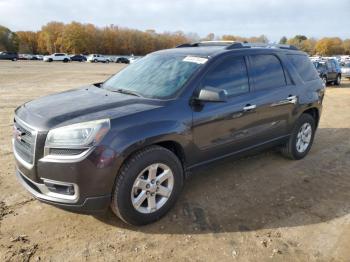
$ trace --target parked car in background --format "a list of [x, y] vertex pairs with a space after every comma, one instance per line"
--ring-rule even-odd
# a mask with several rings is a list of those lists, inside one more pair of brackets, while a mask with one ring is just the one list
[[39, 60], [43, 60], [43, 55], [36, 55], [37, 59]]
[[54, 54], [46, 56], [43, 57], [43, 61], [47, 62], [60, 61], [65, 62], [69, 62], [70, 60], [70, 56], [66, 55], [68, 54], [62, 53], [54, 53]]
[[87, 58], [83, 55], [73, 55], [70, 57], [71, 61], [74, 61], [83, 62], [87, 61]]
[[349, 79], [350, 81], [350, 61], [348, 62], [346, 62], [342, 65], [341, 70], [342, 76]]
[[306, 54], [291, 46], [271, 47], [267, 45], [257, 48], [246, 43], [218, 43], [186, 44], [174, 49], [164, 50], [150, 54], [103, 82], [29, 101], [15, 110], [13, 141], [17, 177], [22, 185], [39, 200], [71, 210], [88, 212], [110, 209], [125, 222], [136, 225], [151, 223], [159, 219], [169, 211], [179, 197], [186, 177], [196, 168], [229, 156], [239, 156], [252, 150], [260, 150], [272, 147], [279, 147], [285, 157], [296, 160], [304, 158], [311, 149], [321, 113], [324, 94], [324, 86], [317, 72]]
[[6, 60], [17, 61], [19, 57], [18, 58], [18, 53], [14, 52], [8, 52], [4, 51], [6, 52], [0, 52], [0, 60]]
[[130, 63], [129, 59], [125, 57], [118, 57], [115, 62], [117, 63], [121, 63], [128, 64]]
[[87, 58], [87, 62], [91, 62], [96, 63], [100, 62], [104, 63], [108, 63], [112, 60], [111, 59], [105, 56], [98, 54], [90, 54]]
[[341, 82], [341, 70], [339, 65], [337, 61], [333, 59], [329, 59], [325, 60], [319, 61], [313, 63], [315, 67], [318, 72], [320, 77], [325, 84], [332, 83], [339, 86]]

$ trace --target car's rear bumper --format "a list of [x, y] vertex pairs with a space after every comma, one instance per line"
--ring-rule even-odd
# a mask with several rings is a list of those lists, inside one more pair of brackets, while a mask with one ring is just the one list
[[16, 175], [19, 181], [24, 187], [30, 193], [37, 199], [48, 204], [54, 205], [61, 208], [68, 210], [77, 212], [88, 213], [104, 211], [108, 208], [111, 200], [111, 194], [107, 195], [92, 197], [88, 197], [76, 203], [62, 202], [62, 199], [56, 198], [57, 197], [45, 194], [44, 189], [45, 185], [34, 182], [24, 175], [18, 170], [16, 170]]

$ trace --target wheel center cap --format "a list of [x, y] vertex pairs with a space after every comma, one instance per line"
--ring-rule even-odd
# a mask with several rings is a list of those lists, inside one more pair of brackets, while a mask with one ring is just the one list
[[151, 193], [155, 193], [157, 189], [157, 187], [154, 183], [154, 185], [151, 185], [149, 189], [149, 190]]

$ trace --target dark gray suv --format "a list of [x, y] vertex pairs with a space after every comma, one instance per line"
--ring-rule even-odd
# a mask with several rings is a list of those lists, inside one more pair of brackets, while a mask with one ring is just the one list
[[202, 42], [194, 44], [186, 44], [173, 49], [159, 51], [148, 55], [103, 82], [33, 100], [17, 108], [15, 112], [13, 144], [16, 163], [17, 177], [24, 187], [41, 201], [67, 209], [88, 212], [106, 210], [109, 206], [117, 216], [127, 223], [138, 225], [150, 223], [160, 218], [173, 206], [180, 193], [186, 176], [196, 168], [222, 158], [241, 155], [251, 150], [280, 147], [283, 154], [289, 158], [297, 160], [306, 156], [311, 147], [320, 117], [325, 87], [313, 65], [306, 54], [291, 46], [254, 45], [234, 42]]

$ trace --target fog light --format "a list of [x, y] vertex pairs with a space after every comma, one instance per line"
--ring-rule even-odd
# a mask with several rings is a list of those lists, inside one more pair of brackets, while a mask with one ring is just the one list
[[73, 196], [75, 194], [75, 190], [73, 185], [72, 184], [68, 184], [66, 185], [51, 183], [53, 182], [44, 181], [44, 183], [48, 189], [50, 191], [54, 193], [60, 194]]

